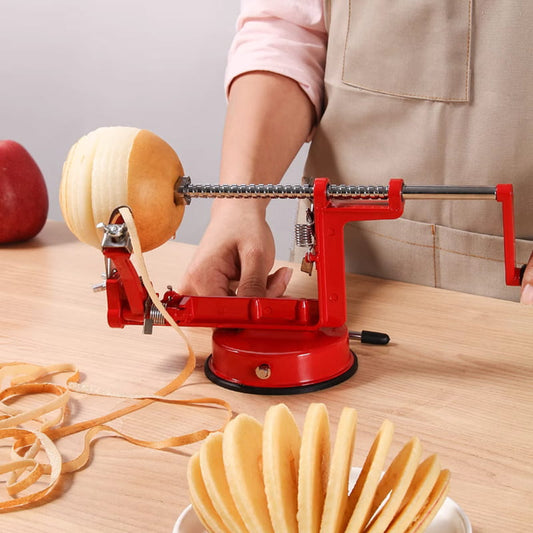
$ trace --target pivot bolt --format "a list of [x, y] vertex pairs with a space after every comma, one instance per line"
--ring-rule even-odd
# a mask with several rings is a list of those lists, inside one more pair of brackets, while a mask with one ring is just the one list
[[269, 379], [271, 375], [271, 369], [269, 365], [267, 364], [261, 364], [255, 368], [255, 372], [257, 377], [264, 380]]
[[102, 292], [106, 290], [106, 281], [101, 282], [101, 283], [93, 285], [92, 288], [93, 292]]

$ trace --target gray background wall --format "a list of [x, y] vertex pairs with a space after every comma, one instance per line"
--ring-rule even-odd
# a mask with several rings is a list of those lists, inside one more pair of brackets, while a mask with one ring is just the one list
[[[217, 180], [225, 106], [223, 79], [227, 53], [234, 31], [240, 3], [236, 0], [204, 0], [200, 2], [180, 0], [17, 0], [0, 0], [0, 139], [11, 139], [23, 144], [39, 164], [47, 182], [50, 199], [49, 219], [62, 219], [58, 203], [58, 190], [62, 165], [69, 148], [79, 137], [100, 126], [129, 125], [152, 130], [173, 146], [194, 182], [209, 183]], [[276, 239], [278, 258], [287, 259], [292, 242], [295, 201], [271, 201], [268, 217]], [[177, 233], [178, 241], [198, 243], [208, 221], [210, 200], [193, 200]], [[298, 182], [302, 171], [304, 153], [301, 153], [286, 174], [285, 183]]]

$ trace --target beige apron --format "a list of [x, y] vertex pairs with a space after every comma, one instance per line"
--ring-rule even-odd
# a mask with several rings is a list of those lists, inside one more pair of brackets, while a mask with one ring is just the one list
[[[325, 77], [326, 97], [325, 111], [311, 145], [305, 172], [307, 176], [324, 176], [341, 183], [386, 185], [391, 177], [400, 177], [408, 184], [479, 185], [514, 184], [518, 263], [526, 263], [533, 248], [533, 31], [533, 2], [520, 0], [445, 0], [333, 0], [325, 5], [329, 38]], [[505, 287], [500, 204], [494, 201], [475, 200], [407, 200], [402, 220], [354, 223], [346, 227], [347, 271], [514, 300], [519, 299], [519, 289]]]

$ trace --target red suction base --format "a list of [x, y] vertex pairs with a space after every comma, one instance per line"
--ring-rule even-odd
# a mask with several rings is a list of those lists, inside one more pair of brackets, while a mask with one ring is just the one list
[[205, 364], [205, 373], [210, 380], [223, 387], [236, 391], [260, 394], [294, 394], [314, 391], [333, 386], [351, 377], [357, 371], [357, 358], [349, 347], [347, 327], [343, 326], [338, 328], [326, 328], [314, 331], [233, 329], [216, 329], [213, 335], [213, 352]]

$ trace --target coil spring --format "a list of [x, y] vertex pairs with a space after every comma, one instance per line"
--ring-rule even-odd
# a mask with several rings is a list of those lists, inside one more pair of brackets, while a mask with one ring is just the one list
[[309, 224], [295, 224], [295, 242], [296, 246], [301, 247], [309, 248], [313, 246], [315, 242], [314, 237], [313, 227]]
[[166, 324], [166, 320], [162, 314], [153, 303], [150, 308], [149, 317], [150, 320], [156, 325], [164, 325]]

